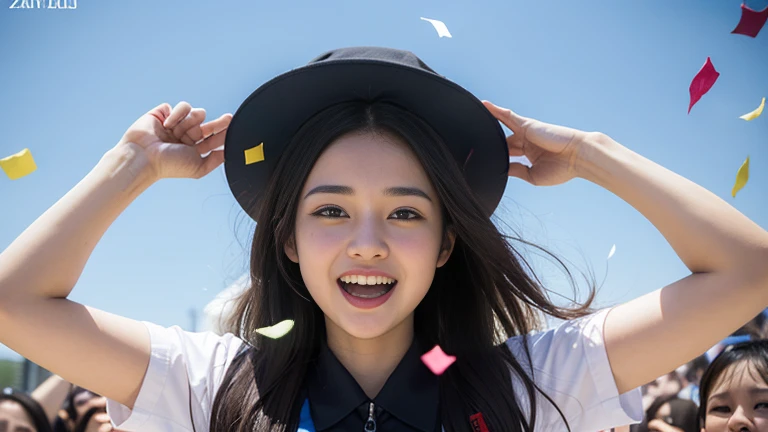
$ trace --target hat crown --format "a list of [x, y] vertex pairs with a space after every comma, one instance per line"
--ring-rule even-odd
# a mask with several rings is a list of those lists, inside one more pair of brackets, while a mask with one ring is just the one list
[[257, 222], [264, 192], [283, 151], [303, 124], [323, 110], [340, 103], [358, 101], [385, 103], [397, 106], [420, 118], [440, 136], [467, 182], [488, 215], [492, 214], [501, 199], [507, 182], [508, 152], [504, 134], [499, 123], [475, 96], [462, 87], [438, 74], [413, 53], [392, 48], [361, 46], [335, 49], [320, 55], [304, 66], [291, 70], [272, 79], [255, 90], [241, 105], [235, 113], [228, 129], [224, 147], [226, 176], [233, 194], [243, 209]]
[[307, 65], [313, 65], [331, 62], [351, 60], [358, 61], [371, 61], [378, 62], [393, 63], [408, 67], [419, 69], [440, 76], [417, 56], [409, 51], [383, 47], [360, 46], [362, 47], [346, 47], [329, 51], [311, 60]]

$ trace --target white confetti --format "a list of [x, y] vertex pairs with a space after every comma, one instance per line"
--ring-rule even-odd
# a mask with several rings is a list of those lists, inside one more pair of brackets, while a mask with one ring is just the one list
[[450, 38], [452, 37], [446, 25], [441, 21], [426, 18], [422, 17], [419, 19], [430, 22], [436, 30], [440, 38], [441, 37], [446, 37]]
[[522, 156], [510, 156], [509, 158], [509, 162], [512, 163], [516, 163], [521, 164], [530, 168], [532, 165], [528, 158], [524, 155]]
[[614, 244], [611, 249], [607, 258], [608, 259], [610, 259], [615, 253], [616, 249], [616, 245]]

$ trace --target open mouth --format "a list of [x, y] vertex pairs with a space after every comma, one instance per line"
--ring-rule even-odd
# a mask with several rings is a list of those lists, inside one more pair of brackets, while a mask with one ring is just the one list
[[374, 299], [385, 295], [393, 289], [397, 283], [396, 279], [391, 281], [372, 284], [361, 284], [353, 282], [344, 282], [341, 278], [336, 280], [341, 289], [351, 296], [362, 299]]

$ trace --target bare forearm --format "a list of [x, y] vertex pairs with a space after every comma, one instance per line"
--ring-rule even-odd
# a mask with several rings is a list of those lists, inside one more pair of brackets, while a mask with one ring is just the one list
[[768, 261], [768, 233], [733, 207], [706, 189], [624, 147], [607, 137], [601, 137], [601, 143], [588, 153], [585, 158], [583, 177], [609, 190], [637, 209], [661, 232], [684, 263], [694, 273], [739, 270], [765, 272]]
[[51, 375], [48, 379], [38, 386], [30, 395], [43, 407], [49, 422], [53, 423], [58, 412], [72, 385], [57, 375]]
[[95, 167], [72, 189], [27, 228], [10, 246], [0, 254], [0, 296], [6, 299], [35, 296], [50, 298], [64, 298], [71, 292], [94, 248], [107, 229], [132, 201], [154, 182], [143, 154], [131, 145], [120, 145], [107, 152]]
[[605, 347], [620, 394], [647, 382], [690, 360], [736, 329], [768, 305], [768, 233], [721, 199], [703, 188], [608, 139], [601, 139], [603, 145], [593, 147], [585, 177], [611, 191], [642, 213], [662, 234], [693, 274], [660, 289], [616, 307], [605, 319]]

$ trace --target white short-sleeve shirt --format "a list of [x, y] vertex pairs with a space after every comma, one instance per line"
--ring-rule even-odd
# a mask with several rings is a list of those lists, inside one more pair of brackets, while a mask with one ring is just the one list
[[[243, 342], [232, 334], [219, 336], [212, 332], [194, 333], [185, 331], [177, 326], [166, 328], [144, 321], [151, 338], [151, 358], [133, 410], [111, 400], [107, 401], [107, 409], [115, 427], [127, 431], [156, 432], [204, 432], [209, 430], [210, 416], [214, 400], [227, 369]], [[508, 347], [541, 389], [554, 401], [565, 416], [573, 432], [594, 432], [641, 421], [643, 414], [640, 388], [636, 388], [619, 396], [603, 342], [603, 324], [609, 308], [592, 315], [563, 323], [546, 331], [529, 334], [527, 339], [532, 362], [528, 364], [523, 348], [521, 335], [507, 340]], [[536, 431], [566, 430], [560, 414], [538, 391]], [[519, 378], [514, 378], [514, 388], [518, 389], [517, 398], [526, 416], [530, 415], [527, 393]]]

